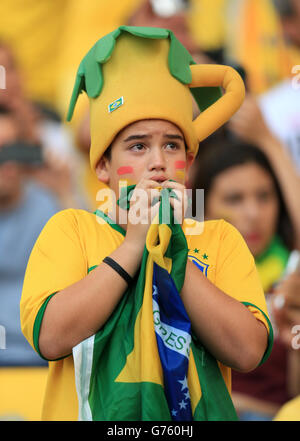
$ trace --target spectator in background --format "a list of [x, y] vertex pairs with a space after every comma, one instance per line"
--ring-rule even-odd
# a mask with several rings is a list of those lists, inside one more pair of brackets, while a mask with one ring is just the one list
[[245, 99], [241, 107], [228, 124], [228, 128], [233, 134], [244, 142], [253, 144], [265, 154], [269, 161], [280, 183], [281, 191], [286, 202], [295, 233], [296, 237], [295, 247], [300, 248], [300, 227], [299, 204], [299, 194], [295, 189], [299, 189], [300, 181], [297, 165], [287, 150], [286, 146], [269, 128], [256, 100], [252, 95], [248, 94]]
[[4, 67], [6, 75], [6, 88], [0, 91], [0, 105], [13, 113], [18, 121], [19, 128], [22, 132], [21, 137], [29, 142], [37, 143], [41, 144], [45, 161], [42, 167], [37, 170], [33, 171], [32, 177], [55, 194], [58, 198], [62, 208], [72, 208], [85, 207], [86, 203], [78, 190], [77, 177], [78, 158], [75, 151], [71, 134], [60, 121], [60, 117], [54, 111], [39, 103], [32, 102], [25, 97], [22, 85], [22, 76], [17, 66], [11, 49], [4, 43], [0, 41], [0, 65]]
[[11, 50], [6, 44], [0, 41], [0, 65], [5, 69], [5, 89], [0, 90], [0, 105], [10, 110], [19, 120], [19, 128], [22, 123], [22, 133], [26, 139], [30, 139], [32, 141], [36, 141], [38, 137], [36, 123], [38, 118], [38, 114], [37, 110], [31, 102], [24, 97], [21, 77]]
[[[49, 218], [61, 209], [56, 197], [48, 191], [37, 185], [30, 177], [30, 167], [21, 162], [17, 153], [18, 145], [21, 150], [22, 129], [19, 124], [19, 116], [16, 116], [12, 110], [2, 107], [0, 111], [0, 239], [0, 323], [6, 330], [6, 349], [0, 351], [0, 366], [15, 366], [40, 365], [44, 363], [35, 353], [25, 339], [21, 331], [19, 307], [25, 269], [31, 250], [40, 232]], [[38, 149], [38, 147], [28, 145], [28, 149]]]
[[20, 72], [15, 60], [14, 55], [10, 47], [6, 44], [0, 41], [0, 64], [5, 69], [6, 83], [5, 89], [1, 90], [0, 97], [0, 104], [12, 110], [19, 118], [23, 123], [23, 128], [26, 138], [33, 140], [42, 142], [45, 149], [52, 149], [56, 152], [59, 151], [60, 157], [68, 159], [72, 157], [73, 149], [70, 135], [62, 125], [60, 120], [60, 116], [53, 110], [39, 102], [33, 102], [26, 97], [23, 89], [22, 72]]
[[[0, 259], [0, 323], [6, 329], [6, 349], [0, 352], [0, 366], [41, 364], [41, 360], [36, 355], [24, 338], [20, 328], [19, 306], [25, 268], [33, 245], [43, 227], [51, 216], [61, 209], [80, 206], [73, 184], [73, 157], [63, 134], [64, 132], [59, 121], [48, 111], [43, 110], [24, 96], [22, 86], [22, 80], [11, 51], [7, 45], [0, 43], [0, 64], [5, 68], [6, 80], [6, 88], [0, 91]], [[26, 147], [37, 151], [33, 157], [39, 157], [38, 166], [27, 162]]]
[[127, 24], [131, 26], [149, 26], [170, 29], [191, 54], [199, 53], [199, 49], [189, 29], [187, 21], [186, 10], [178, 10], [170, 11], [170, 15], [159, 15], [153, 6], [151, 0], [144, 0], [141, 4], [129, 19]]
[[287, 45], [283, 36], [278, 15], [271, 0], [227, 0], [227, 4], [225, 10], [226, 23], [225, 28], [226, 29], [224, 42], [225, 58], [225, 65], [229, 62], [242, 65], [246, 72], [247, 76], [247, 86], [250, 91], [256, 95], [264, 93], [282, 81], [290, 76], [291, 69], [294, 63], [294, 58], [298, 57], [291, 45]]
[[1, 146], [8, 143], [12, 142], [18, 138], [19, 130], [18, 131], [17, 119], [10, 110], [0, 105], [0, 144]]
[[275, 298], [273, 304], [273, 311], [280, 338], [287, 346], [292, 348], [290, 358], [290, 384], [297, 396], [286, 403], [281, 407], [275, 416], [274, 421], [280, 421], [289, 420], [300, 421], [300, 294], [300, 253], [298, 252], [293, 257], [296, 261], [291, 263], [291, 276], [284, 278], [282, 282], [276, 287], [275, 294]]
[[1, 392], [0, 419], [40, 419], [39, 407], [44, 392], [47, 363], [37, 356], [25, 339], [20, 329], [20, 311], [19, 307], [25, 269], [32, 248], [40, 232], [50, 217], [63, 208], [76, 207], [80, 206], [81, 201], [78, 197], [74, 185], [76, 164], [71, 144], [66, 131], [55, 114], [26, 98], [23, 93], [21, 76], [8, 46], [0, 43], [0, 64], [5, 68], [6, 88], [0, 90], [0, 306], [0, 324], [5, 331], [5, 349], [1, 348], [0, 355], [0, 388]]
[[300, 4], [299, 0], [272, 0], [275, 7], [280, 17], [283, 30], [285, 36], [289, 42], [300, 48]]
[[[291, 252], [299, 241], [299, 234], [294, 227], [299, 221], [293, 208], [298, 200], [299, 188], [292, 163], [285, 158], [286, 175], [276, 176], [266, 156], [261, 149], [240, 141], [225, 142], [223, 136], [220, 142], [212, 140], [200, 149], [195, 165], [193, 181], [189, 182], [192, 188], [203, 188], [205, 193], [205, 219], [224, 218], [240, 231], [254, 257], [266, 296], [268, 306], [271, 314], [271, 302], [275, 287], [283, 275]], [[299, 392], [289, 390], [289, 376], [288, 367], [291, 350], [290, 346], [278, 338], [275, 321], [271, 318], [275, 333], [275, 338], [273, 350], [268, 361], [251, 373], [245, 374], [233, 372], [233, 397], [240, 419], [271, 420], [281, 405]], [[288, 175], [295, 185], [292, 194], [286, 195], [289, 190]]]
[[[294, 65], [291, 69], [287, 78], [258, 97], [257, 102], [267, 125], [271, 131], [283, 144], [289, 153], [299, 174], [300, 174], [300, 0], [272, 0], [279, 15], [283, 33], [289, 45], [293, 45], [297, 54], [294, 58]], [[252, 104], [252, 109], [246, 108], [245, 113], [251, 110], [253, 118], [257, 113]]]

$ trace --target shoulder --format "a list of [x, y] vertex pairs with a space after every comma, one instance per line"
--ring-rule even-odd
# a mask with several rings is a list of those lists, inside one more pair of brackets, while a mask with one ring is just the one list
[[49, 220], [47, 225], [52, 226], [56, 226], [62, 228], [66, 227], [67, 228], [71, 228], [78, 229], [81, 225], [88, 224], [93, 225], [97, 222], [95, 214], [82, 209], [77, 209], [69, 208], [67, 209], [61, 210], [55, 213]]
[[44, 231], [45, 236], [50, 237], [68, 237], [69, 239], [79, 241], [82, 246], [90, 248], [95, 246], [97, 243], [100, 244], [112, 238], [113, 235], [123, 236], [113, 230], [109, 224], [101, 219], [94, 213], [81, 209], [76, 209], [70, 208], [58, 212], [51, 217], [45, 226]]
[[233, 225], [222, 219], [205, 221], [201, 222], [190, 219], [185, 219], [183, 226], [184, 233], [187, 238], [196, 240], [201, 239], [207, 239], [215, 241], [225, 239], [228, 235], [239, 239], [243, 238], [239, 232]]
[[66, 209], [55, 212], [46, 222], [42, 232], [41, 237], [45, 238], [50, 236], [51, 237], [63, 233], [70, 237], [79, 234], [79, 226], [90, 213], [84, 211], [80, 209], [73, 209], [69, 208], [71, 209]]
[[218, 220], [210, 220], [195, 224], [196, 225], [190, 224], [188, 229], [185, 224], [183, 229], [186, 237], [189, 254], [194, 258], [200, 260], [211, 267], [219, 268], [225, 263], [240, 259], [241, 261], [250, 260], [253, 265], [253, 258], [249, 250], [247, 245], [239, 231], [232, 225], [223, 219], [222, 219]]
[[221, 219], [221, 220], [207, 222], [207, 236], [210, 241], [215, 244], [216, 247], [219, 251], [219, 256], [224, 255], [222, 256], [236, 255], [240, 255], [240, 257], [245, 256], [249, 259], [254, 262], [254, 259], [242, 235], [237, 228], [225, 220]]

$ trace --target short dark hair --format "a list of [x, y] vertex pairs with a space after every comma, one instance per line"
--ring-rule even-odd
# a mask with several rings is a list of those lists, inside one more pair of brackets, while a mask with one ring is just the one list
[[110, 144], [103, 154], [103, 157], [107, 159], [109, 162], [111, 159], [112, 149], [112, 145]]

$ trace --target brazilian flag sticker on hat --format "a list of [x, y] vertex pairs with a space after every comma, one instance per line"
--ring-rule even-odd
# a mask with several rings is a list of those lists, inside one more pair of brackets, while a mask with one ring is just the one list
[[110, 104], [109, 103], [108, 109], [109, 113], [115, 110], [121, 106], [124, 102], [124, 98], [122, 97], [121, 97], [117, 99]]
[[[237, 72], [229, 66], [208, 64], [197, 65], [190, 54], [170, 30], [160, 28], [122, 26], [98, 40], [85, 56], [79, 66], [66, 120], [71, 120], [78, 97], [82, 91], [86, 92], [90, 100], [90, 124], [91, 138], [90, 161], [94, 170], [98, 161], [120, 131], [131, 123], [146, 119], [162, 119], [170, 121], [179, 127], [183, 134], [189, 151], [197, 153], [199, 143], [226, 122], [239, 108], [244, 98], [245, 91], [243, 81]], [[193, 121], [192, 99], [193, 95], [201, 114]]]

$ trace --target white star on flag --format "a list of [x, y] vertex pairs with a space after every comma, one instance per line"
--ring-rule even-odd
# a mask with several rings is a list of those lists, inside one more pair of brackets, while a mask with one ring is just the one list
[[172, 416], [176, 416], [177, 415], [177, 411], [174, 409], [171, 411], [172, 415]]
[[190, 399], [190, 395], [188, 390], [187, 392], [184, 393], [185, 397], [185, 399]]
[[182, 384], [181, 391], [185, 390], [183, 389], [188, 389], [188, 387], [187, 380], [186, 375], [183, 380], [178, 380], [178, 382]]
[[183, 400], [179, 403], [178, 403], [180, 407], [180, 409], [186, 409], [187, 403]]

